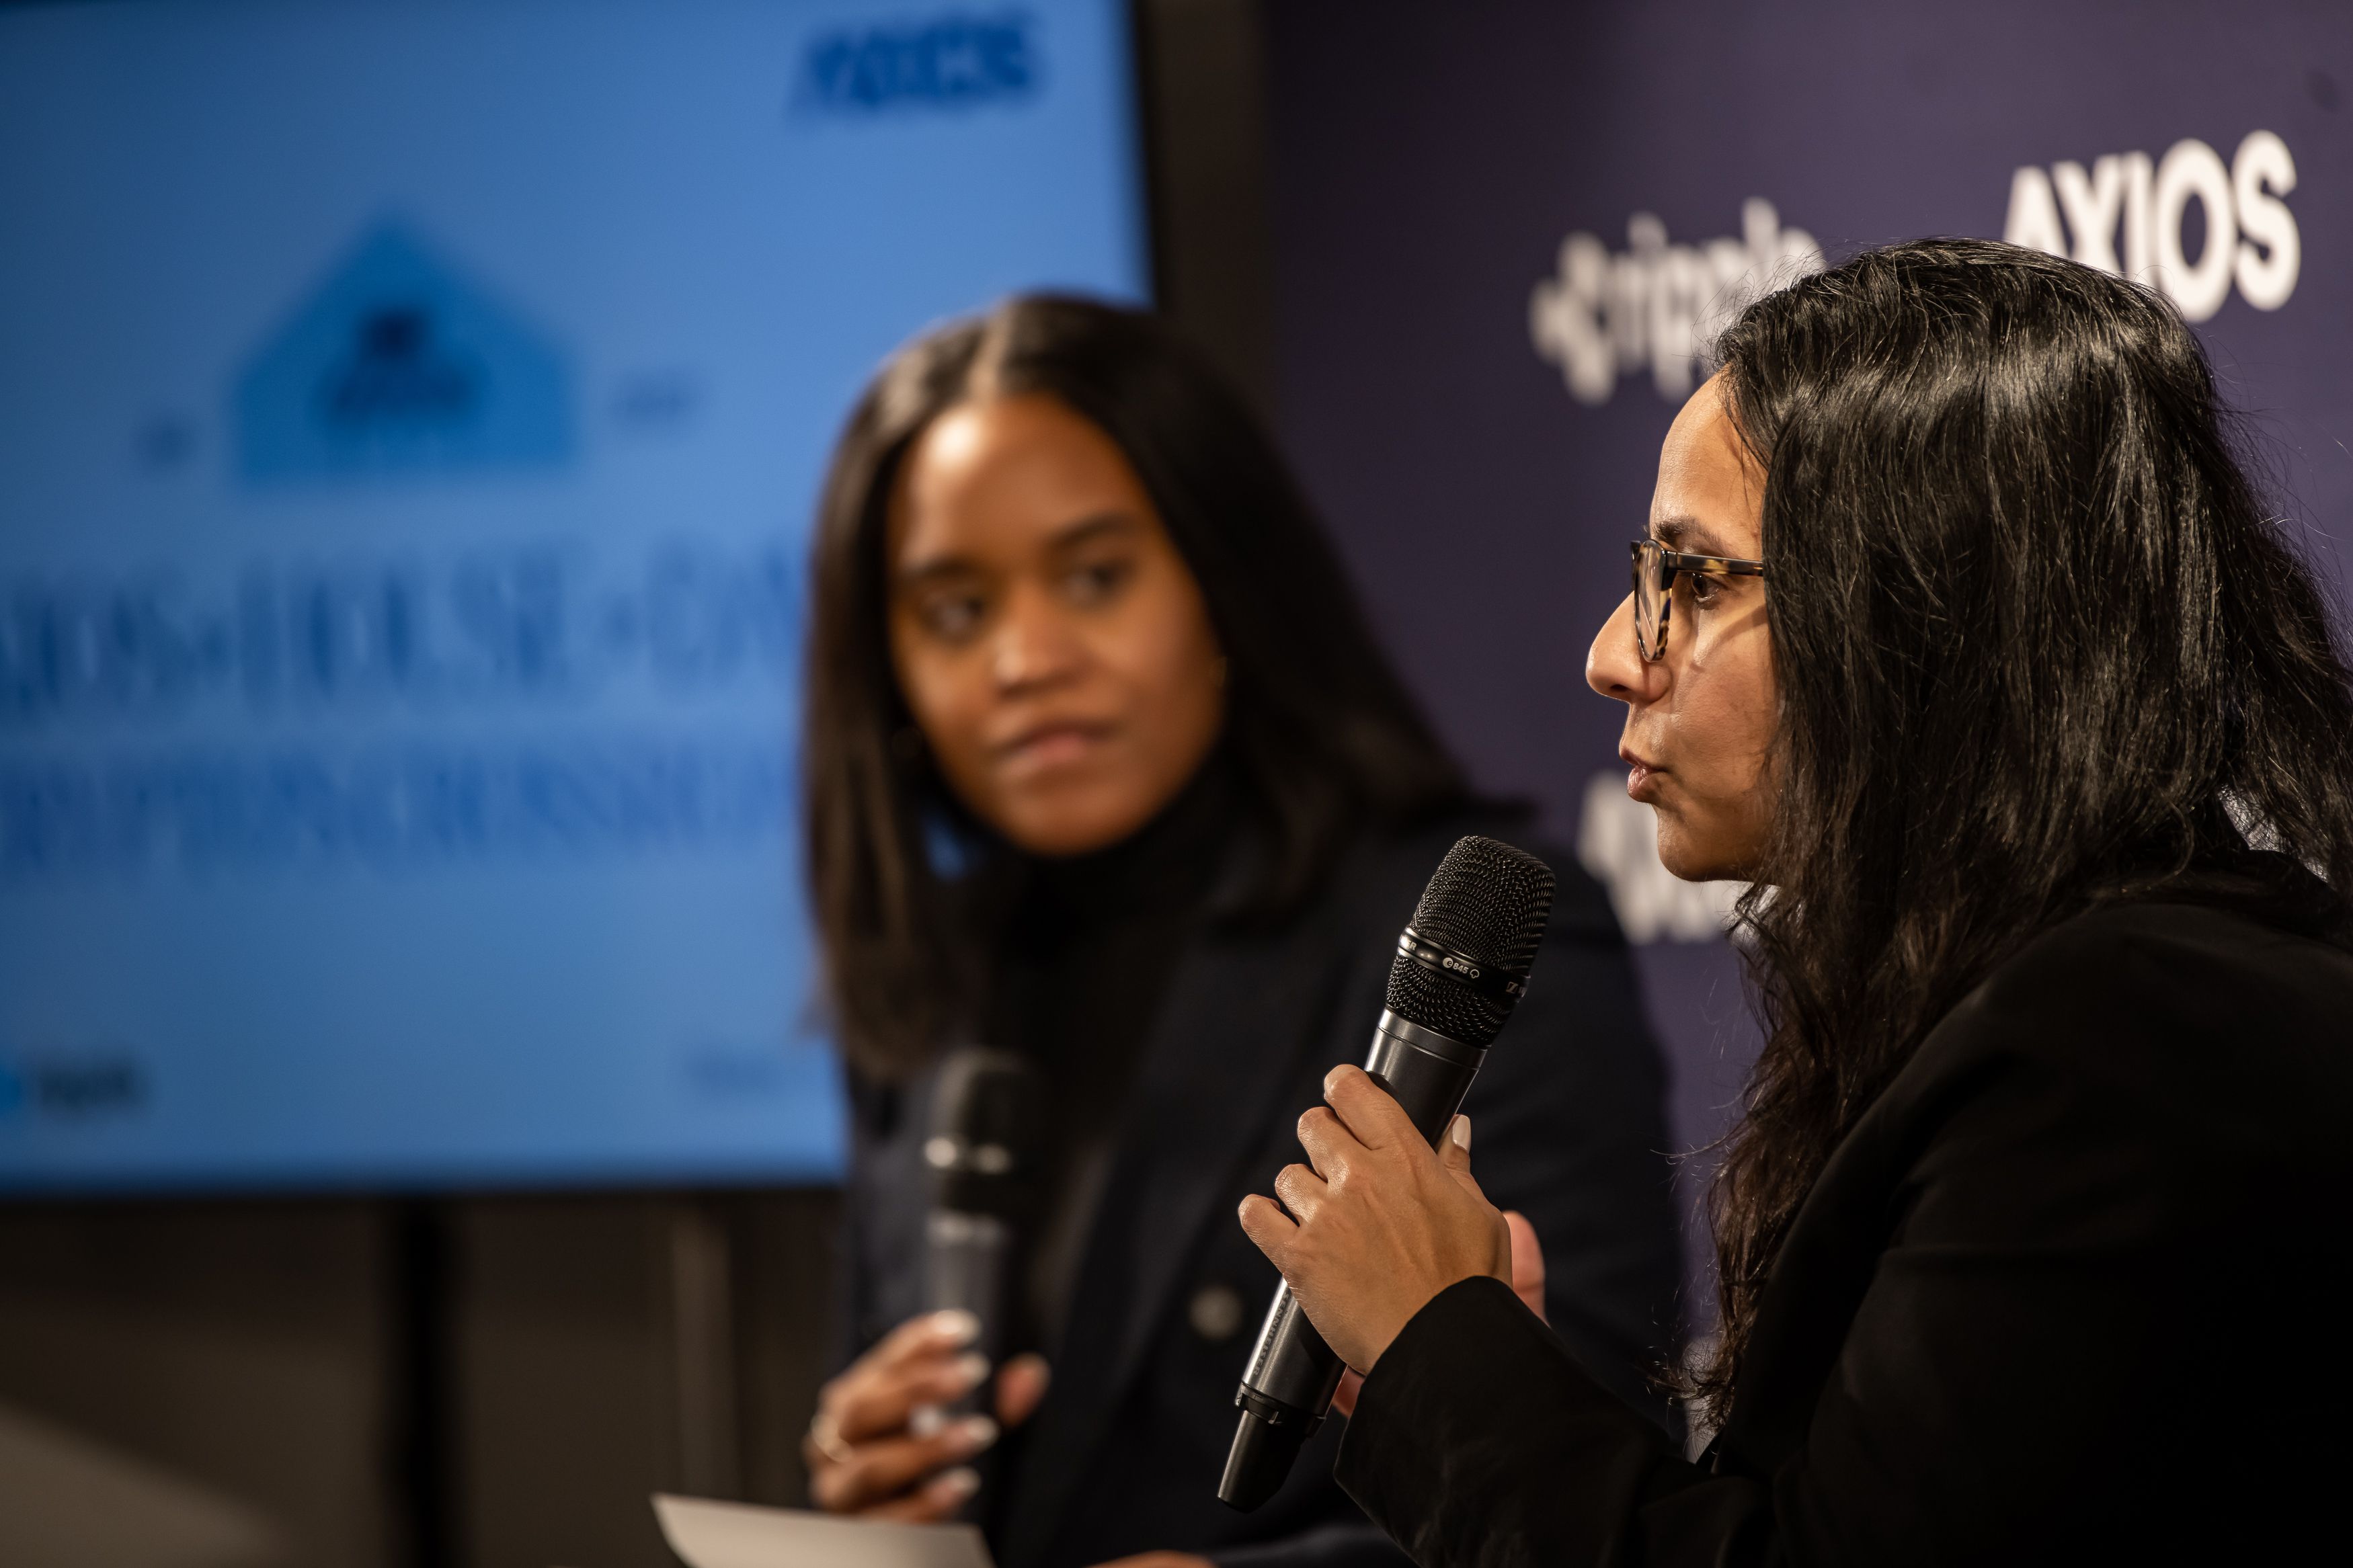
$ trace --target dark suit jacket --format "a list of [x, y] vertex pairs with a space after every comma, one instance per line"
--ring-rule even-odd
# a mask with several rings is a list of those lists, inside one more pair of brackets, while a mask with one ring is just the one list
[[2274, 1562], [2296, 1534], [2338, 1534], [2348, 1380], [2337, 1334], [2346, 1302], [2347, 1213], [2353, 1193], [2353, 955], [2319, 886], [2299, 871], [2304, 914], [2176, 901], [2109, 904], [2042, 933], [1948, 1015], [1836, 1151], [1787, 1236], [1763, 1295], [1727, 1425], [1700, 1465], [1689, 1464], [1614, 1400], [1496, 1281], [1464, 1281], [1432, 1300], [1375, 1365], [1341, 1456], [1340, 1480], [1424, 1564]]
[[[1312, 1444], [1277, 1499], [1250, 1516], [1227, 1510], [1214, 1495], [1238, 1415], [1232, 1402], [1250, 1340], [1279, 1279], [1238, 1227], [1236, 1205], [1300, 1155], [1293, 1129], [1333, 1064], [1364, 1059], [1398, 934], [1445, 849], [1464, 831], [1521, 839], [1509, 820], [1471, 816], [1351, 852], [1305, 913], [1276, 934], [1205, 934], [1183, 954], [1145, 1049], [1044, 1405], [1026, 1429], [1008, 1437], [1009, 1482], [989, 1519], [1003, 1568], [1083, 1564], [1148, 1549], [1192, 1550], [1239, 1563], [1398, 1563], [1398, 1555], [1331, 1481], [1338, 1419]], [[1529, 1214], [1546, 1247], [1551, 1321], [1609, 1388], [1641, 1401], [1645, 1368], [1662, 1361], [1680, 1266], [1662, 1124], [1663, 1066], [1643, 1022], [1628, 952], [1603, 893], [1573, 859], [1532, 845], [1559, 876], [1559, 895], [1526, 997], [1494, 1046], [1465, 1106], [1476, 1127], [1478, 1176], [1494, 1202]], [[847, 1238], [852, 1352], [921, 1309], [927, 1178], [919, 1152], [931, 1084], [856, 1090]]]

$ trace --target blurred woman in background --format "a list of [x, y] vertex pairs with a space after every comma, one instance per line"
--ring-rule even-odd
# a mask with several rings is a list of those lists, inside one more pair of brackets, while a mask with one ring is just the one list
[[[980, 1518], [1005, 1568], [1090, 1563], [1145, 1552], [1201, 1553], [1229, 1563], [1399, 1562], [1329, 1479], [1335, 1422], [1270, 1506], [1245, 1517], [1215, 1500], [1246, 1349], [1277, 1278], [1225, 1219], [1284, 1160], [1297, 1110], [1332, 1064], [1362, 1058], [1398, 932], [1445, 847], [1470, 830], [1528, 843], [1524, 821], [1477, 803], [1372, 638], [1338, 561], [1269, 440], [1234, 396], [1148, 316], [1068, 299], [1026, 298], [916, 339], [885, 365], [855, 409], [834, 458], [818, 531], [805, 745], [808, 866], [829, 994], [851, 1084], [843, 1373], [827, 1386], [807, 1446], [816, 1501], [834, 1510], [907, 1520]], [[1629, 955], [1601, 890], [1561, 854], [1546, 853], [1561, 889], [1530, 993], [1470, 1096], [1490, 1194], [1535, 1222], [1522, 1264], [1556, 1326], [1616, 1390], [1666, 1420], [1644, 1380], [1664, 1357], [1680, 1261], [1663, 1151], [1662, 1063], [1641, 1021]], [[998, 1371], [996, 1417], [928, 1418], [986, 1377], [963, 1320], [924, 1316], [925, 1139], [943, 1054], [972, 1042], [1021, 1055], [1048, 1085], [1044, 1179], [1022, 1280], [1018, 1357]], [[987, 1496], [969, 1460], [992, 1451]]]

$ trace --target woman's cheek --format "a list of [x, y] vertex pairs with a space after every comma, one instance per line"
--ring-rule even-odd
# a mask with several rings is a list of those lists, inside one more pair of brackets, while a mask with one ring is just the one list
[[989, 819], [998, 808], [993, 766], [981, 737], [981, 704], [971, 701], [954, 681], [935, 678], [927, 684], [909, 683], [909, 705], [923, 739], [941, 773], [965, 805]]

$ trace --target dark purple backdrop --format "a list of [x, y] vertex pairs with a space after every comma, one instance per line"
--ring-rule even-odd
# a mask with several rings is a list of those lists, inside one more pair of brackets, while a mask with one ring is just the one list
[[[1767, 8], [1708, 0], [1627, 5], [1283, 0], [1269, 6], [1280, 382], [1285, 434], [1408, 671], [1483, 784], [1542, 801], [1555, 833], [1575, 843], [1588, 780], [1614, 764], [1619, 710], [1585, 689], [1580, 665], [1592, 631], [1624, 591], [1624, 542], [1641, 531], [1660, 441], [1676, 406], [1645, 370], [1621, 374], [1603, 403], [1580, 401], [1531, 338], [1531, 298], [1575, 230], [1625, 252], [1631, 216], [1651, 213], [1678, 244], [1742, 235], [1743, 202], [1762, 197], [1835, 259], [1869, 244], [1939, 233], [2004, 237], [2018, 170], [2057, 191], [2062, 160], [2084, 166], [2074, 197], [2100, 196], [2098, 157], [2145, 152], [2158, 169], [2184, 138], [2205, 142], [2227, 166], [2250, 132], [2273, 132], [2293, 156], [2301, 272], [2284, 304], [2259, 311], [2236, 289], [2200, 330], [2233, 395], [2278, 452], [2285, 506], [2309, 525], [2326, 572], [2341, 584], [2332, 540], [2353, 539], [2353, 402], [2344, 361], [2353, 325], [2345, 259], [2353, 247], [2353, 8], [2341, 4], [1784, 5]], [[1754, 1045], [1733, 953], [1719, 941], [1658, 940], [1637, 946], [1651, 1006], [1676, 1066], [1675, 1135], [1689, 1148], [1718, 1131]], [[2194, 201], [2178, 228], [2183, 258], [2197, 258], [2212, 218]], [[2195, 148], [2153, 185], [2195, 184]], [[2110, 174], [2112, 200], [2135, 179], [2122, 163]]]

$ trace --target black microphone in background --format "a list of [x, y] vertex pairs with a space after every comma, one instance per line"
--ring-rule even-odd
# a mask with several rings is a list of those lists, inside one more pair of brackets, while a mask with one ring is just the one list
[[[1365, 1069], [1401, 1104], [1415, 1126], [1434, 1145], [1447, 1130], [1493, 1042], [1522, 994], [1548, 918], [1556, 880], [1543, 861], [1496, 840], [1471, 835], [1457, 841], [1435, 871], [1400, 939]], [[1304, 1443], [1323, 1423], [1345, 1368], [1302, 1311], [1286, 1282], [1271, 1305], [1235, 1399], [1241, 1413], [1219, 1491], [1219, 1500], [1242, 1511], [1255, 1510], [1280, 1489]]]
[[1019, 1055], [966, 1047], [951, 1053], [941, 1066], [923, 1154], [933, 1174], [933, 1203], [926, 1217], [926, 1310], [969, 1310], [980, 1325], [973, 1349], [987, 1358], [991, 1372], [980, 1385], [940, 1415], [995, 1414], [995, 1375], [1011, 1347], [1020, 1279], [1023, 1222], [1035, 1197], [1043, 1134], [1043, 1089], [1034, 1068]]

